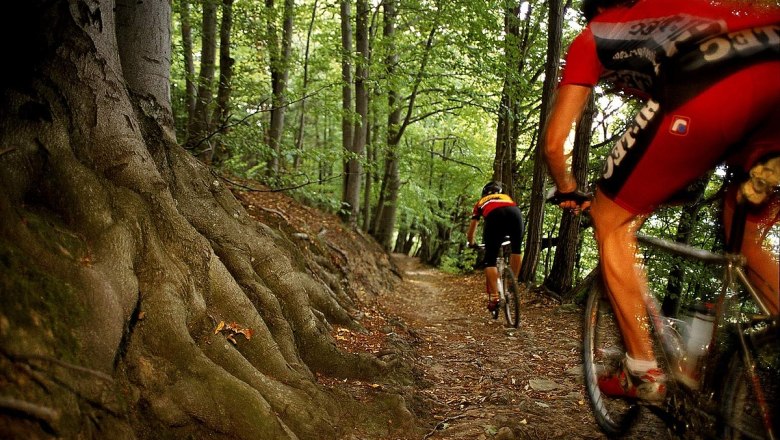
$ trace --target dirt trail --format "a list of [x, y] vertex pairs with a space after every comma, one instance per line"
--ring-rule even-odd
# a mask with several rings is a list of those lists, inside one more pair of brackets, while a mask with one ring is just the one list
[[[439, 439], [604, 439], [593, 419], [582, 384], [580, 353], [580, 309], [523, 292], [520, 329], [506, 328], [502, 317], [492, 321], [485, 307], [484, 281], [481, 272], [466, 276], [447, 274], [419, 264], [417, 260], [401, 255], [393, 255], [395, 261], [405, 274], [403, 282], [394, 292], [383, 295], [380, 301], [385, 312], [399, 317], [415, 337], [416, 367], [422, 378], [418, 398], [431, 414], [430, 430], [424, 438]], [[657, 440], [664, 437], [661, 432], [649, 437]]]

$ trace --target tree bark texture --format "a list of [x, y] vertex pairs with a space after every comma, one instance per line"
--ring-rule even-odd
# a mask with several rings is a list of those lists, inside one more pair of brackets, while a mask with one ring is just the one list
[[[506, 72], [498, 114], [496, 145], [496, 153], [494, 161], [492, 180], [503, 182], [506, 193], [514, 199], [514, 176], [516, 169], [516, 156], [519, 120], [519, 87], [516, 79], [522, 71], [522, 62], [520, 42], [520, 28], [519, 24], [520, 4], [508, 5], [505, 11], [505, 41], [504, 48], [505, 52]], [[515, 67], [519, 69], [516, 73]]]
[[[353, 137], [352, 98], [353, 83], [352, 76], [352, 39], [353, 41], [351, 18], [351, 4], [350, 0], [340, 0], [341, 35], [342, 53], [341, 65], [342, 87], [342, 113], [341, 117], [342, 137], [342, 147], [344, 152], [348, 155], [353, 143]], [[342, 200], [346, 200], [347, 196], [346, 192], [348, 185], [349, 163], [348, 158], [344, 160], [344, 174], [343, 179]]]
[[[8, 51], [19, 67], [3, 74], [0, 83], [0, 144], [14, 147], [0, 158], [0, 308], [0, 378], [5, 396], [34, 404], [33, 421], [10, 412], [0, 412], [0, 438], [113, 438], [316, 439], [341, 437], [356, 427], [352, 414], [373, 407], [321, 387], [315, 375], [385, 381], [398, 371], [376, 356], [338, 351], [328, 330], [333, 324], [360, 329], [351, 316], [354, 298], [337, 283], [325, 284], [325, 268], [283, 233], [251, 219], [227, 188], [174, 141], [170, 104], [163, 93], [169, 77], [150, 73], [167, 72], [168, 26], [160, 26], [170, 14], [169, 2], [122, 2], [115, 23], [112, 0], [56, 2], [33, 0], [13, 5], [0, 20], [0, 37], [20, 42]], [[373, 413], [377, 419], [408, 423], [412, 415], [400, 404], [389, 407], [385, 403]], [[244, 331], [232, 343], [218, 330], [220, 322], [234, 323]], [[372, 422], [379, 436], [393, 436], [389, 428]], [[146, 39], [127, 37], [141, 34], [138, 28], [155, 34]]]
[[[535, 148], [534, 159], [534, 168], [530, 209], [527, 218], [527, 238], [520, 278], [525, 281], [534, 281], [536, 269], [541, 248], [542, 229], [544, 209], [544, 193], [547, 171], [542, 152], [542, 144], [539, 137]], [[558, 81], [558, 73], [560, 61], [563, 12], [563, 2], [559, 0], [548, 0], [548, 42], [542, 103], [540, 113], [539, 132], [543, 133]]]
[[354, 133], [349, 152], [347, 175], [344, 202], [347, 210], [346, 219], [349, 225], [356, 228], [361, 213], [360, 198], [363, 175], [363, 164], [367, 139], [369, 96], [368, 92], [369, 58], [369, 42], [368, 21], [369, 11], [367, 0], [356, 0], [356, 48], [357, 56], [355, 70], [355, 112], [356, 120], [354, 124]]

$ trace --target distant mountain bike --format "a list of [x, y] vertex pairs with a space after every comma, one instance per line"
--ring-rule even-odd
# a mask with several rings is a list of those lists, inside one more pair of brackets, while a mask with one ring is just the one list
[[[492, 313], [494, 319], [498, 318], [499, 310], [503, 310], [507, 325], [516, 328], [519, 326], [520, 316], [520, 291], [516, 276], [512, 271], [510, 264], [511, 244], [510, 240], [505, 240], [501, 245], [497, 262], [497, 267], [499, 276], [498, 283], [499, 305]], [[489, 301], [490, 299], [490, 287], [486, 279], [486, 293]], [[484, 250], [485, 244], [479, 244], [475, 246], [479, 249]], [[484, 263], [479, 265], [484, 267]]]
[[700, 308], [688, 321], [663, 316], [655, 298], [646, 298], [646, 306], [650, 317], [659, 365], [667, 374], [667, 397], [661, 405], [644, 404], [638, 401], [611, 397], [602, 393], [598, 385], [598, 377], [602, 371], [613, 371], [625, 352], [619, 328], [599, 275], [589, 289], [584, 324], [584, 361], [585, 383], [596, 420], [606, 434], [613, 437], [623, 436], [637, 422], [640, 406], [644, 405], [662, 419], [674, 435], [685, 438], [750, 439], [778, 439], [780, 411], [780, 327], [778, 315], [772, 315], [745, 274], [745, 259], [740, 253], [747, 203], [737, 205], [727, 252], [717, 253], [674, 242], [637, 234], [640, 243], [681, 257], [685, 260], [702, 262], [722, 267], [722, 283], [710, 310]]

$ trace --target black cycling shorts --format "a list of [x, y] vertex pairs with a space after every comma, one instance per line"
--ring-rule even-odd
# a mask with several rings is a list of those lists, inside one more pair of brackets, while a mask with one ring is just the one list
[[498, 254], [501, 244], [508, 235], [511, 242], [511, 253], [520, 255], [522, 247], [522, 240], [524, 232], [524, 223], [522, 214], [520, 210], [517, 206], [508, 206], [495, 209], [489, 213], [485, 220], [483, 231], [483, 241], [485, 244], [485, 258], [484, 262], [486, 267], [496, 267]]

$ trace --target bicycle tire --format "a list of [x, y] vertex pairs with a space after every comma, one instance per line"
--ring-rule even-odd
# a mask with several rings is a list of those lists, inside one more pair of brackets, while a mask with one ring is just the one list
[[602, 430], [608, 437], [619, 437], [626, 433], [636, 421], [640, 408], [635, 402], [607, 396], [601, 392], [598, 383], [599, 374], [617, 369], [625, 354], [625, 348], [623, 344], [621, 334], [610, 303], [603, 286], [603, 282], [599, 276], [592, 282], [588, 292], [583, 334], [583, 358], [584, 380], [587, 392], [595, 419]]
[[516, 328], [519, 326], [520, 316], [520, 293], [518, 284], [515, 276], [510, 267], [505, 266], [502, 273], [502, 278], [505, 296], [504, 307], [504, 312], [506, 320], [508, 326]]
[[[724, 421], [721, 438], [733, 440], [742, 439], [765, 439], [769, 438], [762, 418], [754, 388], [750, 381], [741, 350], [736, 350], [730, 359], [729, 368], [721, 406]], [[777, 322], [752, 335], [749, 340], [749, 345], [764, 398], [766, 402], [775, 439], [780, 435], [780, 423], [776, 420], [780, 405], [780, 384], [777, 379], [780, 372], [780, 334]]]

